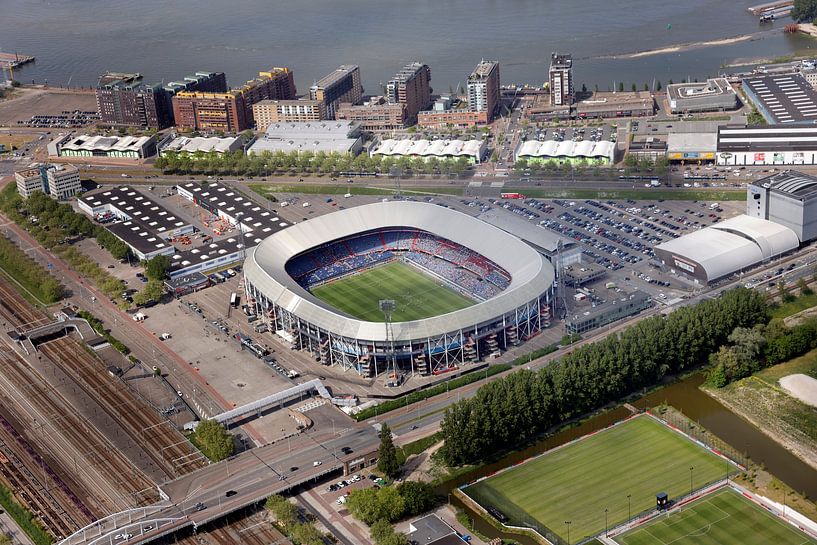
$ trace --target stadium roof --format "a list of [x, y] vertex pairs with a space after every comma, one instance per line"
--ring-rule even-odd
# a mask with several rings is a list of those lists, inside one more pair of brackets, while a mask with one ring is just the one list
[[800, 245], [796, 233], [787, 227], [767, 220], [744, 215], [740, 215], [703, 229], [663, 243], [656, 246], [656, 250], [667, 252], [700, 265], [704, 270], [709, 281], [718, 279], [796, 248]]
[[356, 207], [317, 217], [285, 229], [267, 238], [251, 252], [243, 267], [248, 281], [263, 292], [270, 301], [311, 323], [339, 335], [373, 341], [387, 341], [383, 323], [362, 321], [341, 312], [302, 288], [285, 270], [286, 263], [295, 256], [330, 241], [377, 229], [396, 226], [422, 229], [474, 250], [503, 267], [512, 277], [510, 285], [498, 295], [490, 299], [453, 312], [420, 320], [392, 324], [393, 340], [402, 341], [437, 336], [488, 321], [530, 302], [548, 291], [554, 281], [554, 269], [546, 259], [523, 241], [464, 213], [427, 203], [404, 201], [390, 201]]
[[559, 236], [550, 230], [540, 226], [536, 222], [527, 221], [514, 214], [509, 213], [504, 210], [491, 209], [478, 215], [477, 218], [514, 235], [549, 254], [556, 254], [560, 239], [564, 248], [575, 245], [575, 241]]

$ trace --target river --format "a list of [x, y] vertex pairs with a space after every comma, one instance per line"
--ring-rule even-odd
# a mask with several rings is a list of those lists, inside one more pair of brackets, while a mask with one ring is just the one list
[[[754, 463], [763, 464], [769, 472], [795, 490], [804, 494], [810, 499], [817, 498], [817, 471], [800, 460], [749, 423], [732, 412], [699, 389], [703, 381], [703, 375], [699, 373], [684, 380], [659, 389], [631, 403], [638, 408], [655, 407], [665, 403], [676, 408], [737, 450], [746, 454]], [[524, 450], [511, 453], [495, 463], [477, 469], [446, 483], [436, 491], [444, 496], [457, 487], [475, 480], [480, 477], [546, 451], [630, 416], [630, 412], [622, 406], [610, 411], [591, 418], [574, 427], [555, 434]], [[479, 516], [469, 511], [478, 532], [491, 537], [500, 537], [499, 533]], [[523, 536], [507, 535], [525, 545], [537, 545], [534, 541]], [[454, 496], [450, 496], [451, 501], [460, 507], [464, 507]]]
[[[37, 61], [18, 70], [14, 76], [24, 82], [47, 80], [52, 85], [90, 86], [105, 70], [141, 72], [151, 82], [178, 80], [191, 72], [203, 70], [224, 71], [234, 86], [270, 66], [292, 66], [301, 94], [316, 79], [342, 63], [360, 64], [365, 90], [374, 94], [406, 61], [421, 60], [432, 68], [432, 87], [440, 93], [465, 83], [468, 73], [481, 58], [500, 60], [503, 83], [543, 83], [551, 51], [573, 53], [577, 87], [598, 85], [603, 91], [620, 81], [642, 87], [645, 82], [700, 78], [718, 73], [721, 66], [746, 58], [770, 58], [811, 49], [815, 42], [809, 37], [785, 35], [781, 29], [788, 19], [763, 25], [745, 9], [759, 0], [686, 0], [682, 2], [657, 2], [650, 0], [465, 0], [304, 0], [294, 3], [281, 0], [173, 0], [0, 0], [0, 50], [36, 56]], [[682, 44], [705, 42], [749, 34], [753, 37], [744, 41], [634, 58], [608, 57]]]

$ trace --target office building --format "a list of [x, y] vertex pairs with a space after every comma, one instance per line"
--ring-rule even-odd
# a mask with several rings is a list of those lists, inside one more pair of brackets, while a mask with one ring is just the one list
[[711, 78], [703, 82], [671, 84], [667, 86], [667, 100], [672, 113], [685, 113], [711, 111], [733, 110], [740, 105], [736, 92], [725, 78]]
[[221, 93], [190, 91], [179, 92], [172, 98], [172, 107], [177, 127], [210, 132], [236, 133], [253, 127], [254, 122], [252, 105], [265, 100], [288, 100], [294, 98], [296, 92], [292, 71], [287, 68], [274, 68], [269, 71], [260, 72], [258, 77], [247, 82], [241, 87]]
[[156, 154], [156, 136], [144, 136], [140, 137], [132, 136], [113, 137], [82, 135], [74, 135], [68, 134], [60, 136], [47, 145], [49, 156], [64, 157], [82, 157], [91, 160], [97, 158], [142, 159]]
[[416, 124], [418, 112], [425, 109], [431, 104], [430, 69], [427, 65], [417, 62], [411, 62], [404, 67], [386, 84], [386, 98], [390, 104], [400, 104], [405, 106], [405, 125]]
[[655, 103], [651, 94], [647, 91], [637, 91], [633, 92], [597, 92], [588, 98], [580, 101], [576, 104], [576, 116], [581, 119], [592, 118], [607, 118], [652, 116], [655, 112]]
[[802, 244], [817, 238], [817, 177], [790, 170], [765, 177], [747, 185], [747, 215], [757, 218], [768, 220], [793, 230]]
[[277, 123], [317, 121], [326, 119], [326, 110], [325, 105], [322, 101], [305, 99], [299, 100], [263, 100], [252, 106], [256, 129], [260, 131], [265, 131], [269, 125]]
[[490, 122], [499, 104], [500, 96], [500, 80], [499, 63], [496, 61], [488, 61], [482, 60], [475, 68], [468, 78], [467, 82], [468, 104], [468, 110], [472, 112], [487, 112], [487, 122]]
[[347, 103], [340, 104], [336, 113], [336, 120], [359, 121], [361, 130], [373, 132], [402, 129], [409, 125], [407, 121], [406, 106], [400, 103], [391, 103], [384, 97], [373, 97], [360, 106]]
[[551, 57], [551, 62], [549, 70], [550, 100], [550, 106], [568, 106], [572, 103], [574, 94], [574, 85], [572, 71], [572, 56], [563, 54], [553, 53]]
[[310, 99], [320, 101], [324, 103], [328, 119], [334, 119], [337, 109], [341, 103], [357, 104], [361, 101], [363, 93], [359, 67], [355, 65], [342, 65], [335, 70], [314, 83], [310, 90]]
[[79, 171], [75, 166], [64, 164], [44, 164], [14, 173], [18, 191], [23, 198], [27, 198], [36, 191], [41, 191], [58, 200], [65, 200], [76, 195], [82, 190]]

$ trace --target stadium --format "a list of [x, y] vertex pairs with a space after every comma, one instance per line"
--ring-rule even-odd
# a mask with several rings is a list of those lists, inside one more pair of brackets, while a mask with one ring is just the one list
[[549, 325], [555, 271], [547, 259], [518, 238], [466, 214], [429, 203], [404, 201], [376, 203], [344, 210], [302, 222], [269, 236], [251, 251], [244, 265], [245, 289], [258, 314], [268, 321], [270, 329], [291, 343], [293, 349], [307, 349], [320, 363], [352, 369], [365, 376], [375, 376], [394, 367], [422, 374], [439, 374], [498, 355], [501, 351], [530, 338]]

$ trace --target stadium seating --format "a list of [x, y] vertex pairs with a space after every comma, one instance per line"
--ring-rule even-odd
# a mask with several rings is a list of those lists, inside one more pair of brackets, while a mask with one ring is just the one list
[[335, 241], [294, 258], [286, 266], [288, 273], [303, 287], [307, 289], [393, 259], [401, 258], [445, 280], [467, 294], [483, 300], [493, 297], [508, 287], [511, 280], [507, 272], [483, 256], [467, 248], [427, 232], [400, 228], [387, 229]]

